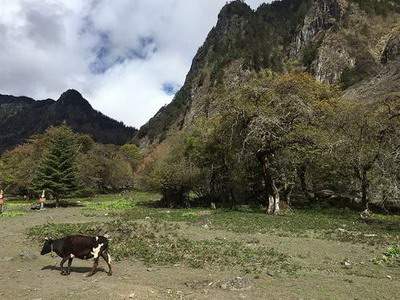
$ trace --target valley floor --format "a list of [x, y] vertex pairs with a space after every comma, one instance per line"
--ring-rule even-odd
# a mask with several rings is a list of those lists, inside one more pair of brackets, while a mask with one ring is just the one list
[[[116, 196], [98, 200], [97, 206], [89, 202], [86, 207], [48, 209], [44, 211], [27, 211], [28, 205], [19, 204], [16, 211], [21, 212], [0, 217], [0, 299], [7, 299], [394, 299], [398, 298], [400, 289], [400, 267], [399, 258], [383, 256], [388, 247], [399, 243], [399, 227], [400, 221], [398, 217], [382, 217], [378, 222], [370, 224], [356, 224], [355, 214], [344, 212], [347, 217], [337, 217], [328, 213], [295, 212], [285, 216], [270, 217], [257, 212], [243, 211], [236, 212], [199, 210], [200, 209], [174, 211], [145, 207], [137, 205], [127, 208]], [[209, 254], [214, 250], [201, 246], [198, 251], [204, 251], [204, 256], [225, 266], [204, 265], [193, 267], [191, 257], [198, 254], [189, 247], [180, 260], [169, 263], [163, 260], [168, 250], [155, 247], [147, 258], [134, 257], [114, 262], [114, 275], [109, 278], [103, 270], [105, 263], [101, 261], [99, 272], [92, 277], [84, 277], [93, 265], [91, 261], [74, 261], [71, 275], [67, 277], [61, 276], [58, 268], [59, 258], [39, 255], [41, 245], [26, 234], [34, 226], [56, 226], [60, 223], [69, 223], [108, 222], [121, 217], [134, 219], [138, 224], [155, 223], [177, 224], [173, 233], [197, 246], [196, 242], [207, 241], [218, 241], [219, 253], [227, 256], [224, 261]], [[268, 248], [295, 267], [276, 267], [280, 262], [275, 259], [255, 271], [251, 268], [258, 262], [252, 262], [246, 251], [240, 253], [237, 264], [249, 265], [249, 269], [236, 266], [228, 257], [239, 254], [230, 248], [225, 248], [224, 243], [236, 243], [244, 249]], [[253, 252], [261, 257], [269, 253]], [[139, 194], [132, 199], [145, 197]], [[139, 248], [138, 255], [143, 255]]]

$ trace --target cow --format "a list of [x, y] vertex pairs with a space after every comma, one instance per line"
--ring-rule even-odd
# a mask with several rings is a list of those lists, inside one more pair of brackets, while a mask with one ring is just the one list
[[[72, 262], [75, 257], [84, 260], [93, 258], [94, 262], [92, 270], [87, 276], [91, 276], [95, 274], [99, 261], [100, 256], [104, 259], [108, 266], [108, 275], [112, 276], [111, 262], [111, 258], [108, 252], [108, 239], [103, 236], [95, 236], [95, 237], [80, 235], [73, 235], [71, 236], [67, 236], [63, 238], [54, 240], [46, 238], [41, 251], [41, 255], [43, 255], [54, 252], [60, 257], [62, 258], [60, 265], [62, 275], [69, 275]], [[63, 265], [68, 259], [68, 268], [65, 270]]]

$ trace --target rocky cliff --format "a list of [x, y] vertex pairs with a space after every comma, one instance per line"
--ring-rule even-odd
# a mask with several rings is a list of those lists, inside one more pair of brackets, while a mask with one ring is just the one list
[[[161, 142], [169, 133], [189, 125], [198, 116], [212, 114], [213, 104], [209, 92], [220, 85], [231, 88], [242, 81], [251, 73], [267, 69], [277, 72], [286, 72], [292, 70], [306, 71], [314, 75], [317, 80], [328, 83], [340, 85], [347, 96], [356, 97], [358, 92], [368, 99], [374, 89], [381, 89], [380, 95], [398, 87], [398, 70], [396, 61], [399, 55], [399, 37], [397, 29], [400, 24], [400, 5], [399, 1], [383, 0], [284, 0], [262, 5], [254, 12], [244, 1], [231, 1], [220, 12], [216, 26], [211, 30], [203, 46], [198, 50], [184, 84], [171, 103], [163, 108], [145, 125], [140, 130], [136, 138], [144, 145]], [[382, 85], [384, 78], [389, 78], [392, 83], [389, 88]]]

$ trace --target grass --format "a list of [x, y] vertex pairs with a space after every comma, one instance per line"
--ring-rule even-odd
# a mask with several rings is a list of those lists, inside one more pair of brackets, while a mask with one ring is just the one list
[[375, 215], [371, 220], [362, 220], [356, 212], [350, 212], [342, 210], [334, 209], [310, 210], [312, 209], [295, 210], [294, 212], [278, 216], [268, 216], [260, 210], [250, 210], [240, 211], [223, 210], [185, 209], [172, 210], [143, 207], [139, 205], [133, 209], [129, 209], [116, 214], [126, 220], [136, 220], [148, 218], [162, 221], [177, 222], [186, 222], [194, 224], [206, 225], [212, 229], [230, 231], [236, 233], [255, 233], [268, 234], [273, 233], [282, 236], [311, 237], [325, 239], [337, 240], [345, 242], [367, 243], [372, 245], [377, 244], [389, 244], [395, 241], [400, 241], [400, 216], [393, 216]]
[[384, 254], [380, 257], [372, 259], [372, 262], [376, 264], [381, 265], [383, 264], [390, 267], [400, 267], [400, 246], [398, 245], [392, 245], [386, 248], [388, 249], [383, 253]]
[[250, 273], [258, 273], [267, 269], [281, 272], [294, 273], [299, 267], [292, 262], [289, 257], [273, 249], [269, 249], [259, 246], [252, 247], [240, 242], [217, 239], [207, 240], [192, 240], [182, 236], [179, 232], [179, 225], [166, 222], [161, 222], [150, 220], [143, 222], [117, 220], [104, 224], [96, 223], [74, 224], [50, 224], [34, 227], [29, 230], [28, 235], [36, 240], [40, 241], [47, 237], [56, 238], [76, 233], [95, 235], [102, 234], [106, 232], [111, 236], [111, 252], [116, 260], [134, 257], [143, 261], [148, 265], [173, 265], [182, 264], [193, 268], [220, 269], [238, 269]]
[[5, 210], [4, 212], [0, 214], [0, 218], [8, 218], [19, 217], [25, 215], [26, 211], [26, 203], [18, 202], [7, 202], [6, 207], [5, 205]]
[[6, 211], [1, 214], [0, 213], [0, 218], [8, 218], [19, 217], [24, 215], [26, 214], [22, 211]]
[[300, 209], [277, 216], [268, 216], [260, 209], [250, 209], [226, 210], [222, 209], [214, 210], [197, 208], [187, 209], [174, 209], [156, 208], [155, 202], [159, 199], [159, 195], [150, 193], [136, 192], [121, 196], [107, 196], [84, 202], [86, 206], [83, 213], [88, 216], [104, 214], [121, 218], [127, 221], [148, 219], [171, 222], [186, 222], [192, 224], [206, 225], [212, 229], [230, 231], [236, 233], [255, 233], [268, 234], [272, 233], [282, 236], [311, 237], [325, 239], [338, 240], [344, 242], [365, 243], [373, 245], [378, 244], [388, 245], [400, 241], [400, 216], [384, 215], [377, 214], [368, 220], [362, 220], [357, 212], [341, 209]]
[[[77, 233], [93, 235], [109, 234], [111, 238], [111, 251], [116, 261], [133, 257], [142, 261], [148, 265], [185, 265], [193, 268], [216, 269], [237, 269], [251, 273], [258, 273], [267, 270], [290, 273], [296, 272], [299, 268], [289, 256], [274, 249], [258, 243], [247, 243], [250, 234], [264, 234], [288, 237], [301, 237], [336, 240], [344, 242], [373, 244], [386, 247], [387, 251], [372, 262], [391, 266], [400, 264], [399, 247], [394, 245], [400, 244], [400, 216], [374, 215], [370, 220], [362, 220], [357, 212], [337, 209], [303, 209], [286, 212], [278, 216], [268, 216], [261, 210], [246, 208], [232, 210], [195, 208], [189, 209], [173, 209], [157, 208], [156, 203], [159, 198], [157, 194], [136, 192], [128, 194], [100, 196], [93, 199], [74, 199], [85, 206], [81, 210], [85, 216], [100, 215], [108, 215], [113, 217], [112, 221], [103, 223], [63, 224], [50, 224], [34, 227], [28, 232], [29, 236], [39, 241], [47, 237], [56, 238]], [[224, 239], [214, 238], [221, 234], [214, 234], [210, 231], [206, 234], [195, 238], [184, 230], [200, 226], [212, 230], [235, 233], [237, 238]]]
[[76, 202], [81, 203], [85, 206], [83, 213], [86, 216], [94, 216], [104, 214], [108, 214], [115, 215], [122, 212], [136, 207], [136, 204], [146, 199], [148, 200], [156, 196], [153, 194], [141, 192], [137, 192], [135, 193], [131, 193], [115, 195], [101, 195], [93, 198], [85, 199], [74, 199]]

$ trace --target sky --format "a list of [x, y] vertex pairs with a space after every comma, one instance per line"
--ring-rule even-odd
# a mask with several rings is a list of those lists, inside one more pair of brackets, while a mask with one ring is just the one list
[[[62, 92], [72, 88], [81, 92], [94, 108], [117, 120], [138, 128], [145, 123], [164, 105], [170, 102], [176, 92], [182, 85], [196, 51], [203, 43], [208, 33], [216, 23], [218, 13], [227, 0], [11, 0], [0, 0], [0, 40], [2, 45], [0, 53], [0, 94], [23, 95], [38, 99], [58, 99]], [[247, 2], [254, 10], [262, 3], [271, 1], [249, 0]]]

